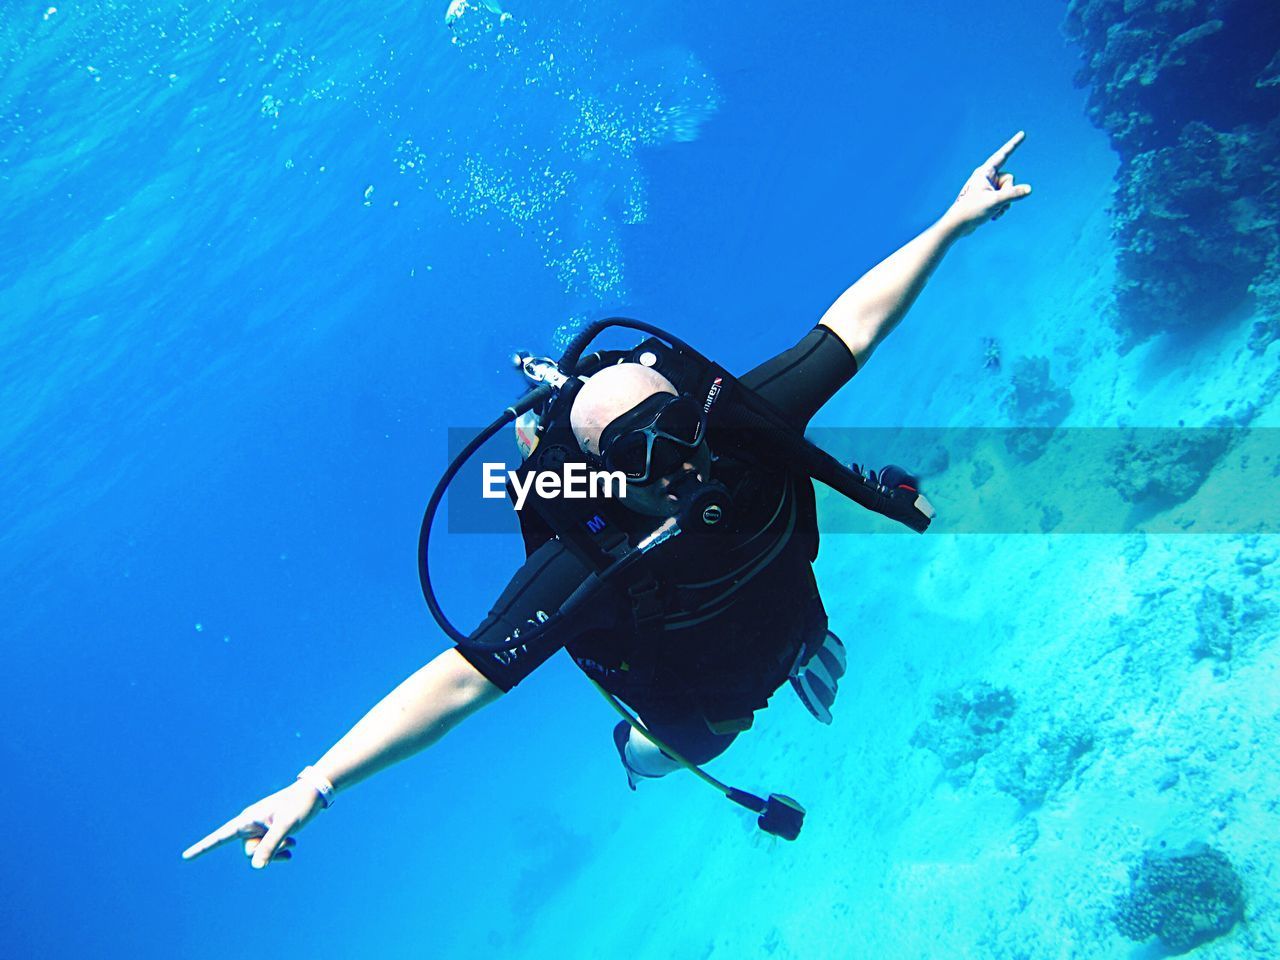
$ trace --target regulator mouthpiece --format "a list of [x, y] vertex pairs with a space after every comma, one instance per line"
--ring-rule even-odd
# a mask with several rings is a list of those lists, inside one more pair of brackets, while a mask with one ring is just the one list
[[680, 502], [680, 527], [687, 531], [708, 531], [724, 525], [728, 517], [731, 503], [727, 488], [719, 481], [701, 481], [691, 472], [673, 483], [669, 490]]

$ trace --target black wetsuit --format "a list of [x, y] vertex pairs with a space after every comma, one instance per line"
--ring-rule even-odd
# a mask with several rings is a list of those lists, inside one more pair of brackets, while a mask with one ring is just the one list
[[[561, 630], [509, 651], [484, 652], [462, 645], [459, 652], [499, 689], [510, 690], [563, 645], [586, 674], [631, 706], [654, 734], [696, 764], [722, 753], [786, 678], [803, 642], [822, 638], [828, 623], [810, 567], [818, 548], [813, 489], [808, 477], [713, 432], [707, 438], [715, 460], [711, 471], [733, 494], [728, 534], [678, 537], [654, 551], [662, 613], [657, 627], [638, 634], [632, 600], [623, 588], [605, 588], [575, 620], [570, 635]], [[740, 378], [802, 431], [815, 412], [856, 373], [856, 360], [838, 337], [819, 325], [794, 346]], [[485, 641], [509, 638], [555, 611], [589, 574], [589, 565], [554, 538], [534, 549], [472, 637]], [[640, 520], [651, 529], [653, 517]]]

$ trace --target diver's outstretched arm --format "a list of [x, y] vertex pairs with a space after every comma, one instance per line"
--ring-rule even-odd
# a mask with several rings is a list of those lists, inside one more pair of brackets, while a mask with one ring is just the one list
[[1013, 202], [1030, 194], [1032, 188], [1027, 184], [1014, 185], [1013, 174], [1001, 173], [1001, 167], [1024, 138], [1024, 132], [1019, 132], [974, 171], [965, 183], [956, 200], [937, 222], [872, 269], [842, 294], [819, 322], [839, 336], [856, 358], [859, 370], [879, 344], [907, 313], [941, 259], [956, 240], [972, 232], [982, 223], [1000, 217]]
[[[454, 647], [440, 654], [390, 692], [315, 764], [312, 769], [339, 791], [435, 743], [461, 721], [501, 696], [502, 691], [477, 671]], [[185, 851], [182, 858], [191, 859], [232, 840], [241, 839], [254, 867], [261, 868], [273, 860], [289, 859], [294, 841], [290, 834], [305, 825], [323, 806], [317, 789], [301, 779], [254, 804]]]

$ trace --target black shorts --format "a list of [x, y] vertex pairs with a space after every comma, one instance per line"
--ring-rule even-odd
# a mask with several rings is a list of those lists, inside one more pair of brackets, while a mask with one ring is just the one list
[[[606, 586], [553, 634], [511, 650], [488, 652], [464, 645], [459, 652], [495, 685], [510, 690], [512, 676], [526, 676], [563, 645], [586, 675], [627, 704], [659, 740], [696, 764], [721, 754], [785, 680], [795, 653], [803, 643], [826, 634], [827, 618], [800, 544], [762, 577], [768, 581], [723, 617], [642, 640], [637, 634], [631, 601], [623, 591]], [[586, 575], [585, 564], [556, 540], [539, 547], [512, 580], [472, 638], [481, 645], [519, 639], [519, 633], [540, 624], [575, 591]], [[648, 676], [626, 664], [644, 644], [655, 644], [660, 653], [658, 668]], [[774, 600], [785, 595], [793, 601], [782, 606]]]
[[[556, 540], [539, 547], [511, 580], [484, 621], [470, 637], [482, 645], [515, 638], [556, 611], [587, 575], [586, 565]], [[607, 633], [631, 634], [634, 630], [629, 599], [606, 587], [572, 624], [565, 624], [565, 633], [530, 647], [486, 654], [464, 647], [460, 651], [487, 679], [506, 691], [511, 681], [505, 665], [518, 661], [520, 674], [531, 672], [563, 645], [576, 646], [575, 639]], [[708, 727], [698, 702], [684, 690], [670, 689], [647, 697], [632, 691], [626, 701], [658, 739], [693, 763], [703, 763], [725, 751], [737, 733], [715, 733]], [[588, 660], [579, 664], [591, 676], [602, 669]]]

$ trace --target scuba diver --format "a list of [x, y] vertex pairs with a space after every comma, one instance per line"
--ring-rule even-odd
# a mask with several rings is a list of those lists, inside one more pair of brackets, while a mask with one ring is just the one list
[[[534, 386], [454, 459], [429, 501], [422, 529], [418, 563], [428, 607], [455, 644], [407, 678], [288, 786], [256, 802], [182, 853], [185, 860], [237, 839], [255, 868], [292, 857], [296, 833], [346, 788], [431, 745], [478, 710], [500, 698], [562, 647], [621, 714], [613, 739], [630, 787], [685, 767], [759, 817], [760, 828], [791, 840], [798, 834], [804, 809], [779, 793], [763, 799], [714, 779], [699, 766], [724, 752], [787, 680], [812, 714], [826, 723], [845, 664], [843, 647], [829, 628], [811, 568], [819, 548], [812, 479], [922, 533], [934, 515], [915, 478], [897, 466], [867, 473], [844, 466], [803, 438], [809, 419], [863, 367], [875, 349], [902, 319], [951, 245], [1032, 192], [1001, 168], [1025, 136], [1020, 131], [971, 174], [956, 199], [938, 220], [847, 289], [798, 343], [737, 379], [679, 339], [645, 323], [615, 318], [590, 325], [556, 361], [519, 354], [515, 360]], [[524, 462], [508, 481], [508, 493], [530, 495], [518, 514], [528, 556], [478, 628], [464, 634], [445, 617], [430, 582], [429, 539], [436, 508], [463, 463], [490, 437], [514, 422]], [[572, 466], [591, 468], [622, 480], [623, 496], [563, 497], [539, 475]], [[616, 327], [651, 334], [632, 350], [583, 351], [603, 329]]]

